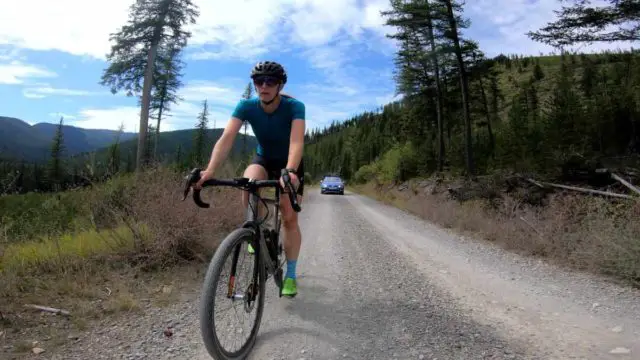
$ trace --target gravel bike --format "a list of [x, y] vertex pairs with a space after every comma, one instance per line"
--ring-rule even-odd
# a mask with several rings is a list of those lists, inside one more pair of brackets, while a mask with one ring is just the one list
[[[282, 296], [284, 255], [281, 257], [283, 248], [279, 234], [280, 230], [279, 207], [280, 194], [285, 190], [280, 184], [280, 180], [258, 180], [239, 177], [230, 179], [211, 179], [204, 182], [203, 187], [212, 186], [229, 186], [249, 192], [249, 200], [244, 223], [226, 236], [220, 244], [210, 262], [204, 281], [200, 304], [200, 319], [201, 334], [208, 353], [215, 359], [244, 359], [250, 352], [254, 346], [262, 317], [264, 305], [266, 280], [272, 275], [280, 296]], [[226, 282], [226, 291], [221, 291], [231, 303], [242, 302], [244, 311], [249, 313], [257, 306], [255, 319], [248, 338], [236, 351], [230, 351], [223, 347], [216, 333], [216, 323], [213, 317], [216, 307], [223, 306], [215, 298], [220, 283]], [[242, 289], [235, 287], [237, 265], [243, 244], [250, 244], [255, 251], [244, 251], [253, 257], [254, 263], [252, 277], [248, 285]], [[293, 209], [297, 212], [301, 210], [287, 170], [283, 170], [282, 175]], [[182, 200], [184, 201], [193, 185], [200, 180], [200, 169], [195, 167], [187, 177]], [[210, 204], [202, 202], [199, 189], [193, 189], [193, 200], [200, 208], [209, 208]], [[223, 266], [230, 255], [232, 256], [231, 270], [228, 278], [220, 278]], [[258, 194], [260, 188], [275, 188], [275, 198], [265, 198]], [[266, 206], [267, 212], [262, 219], [258, 219], [258, 206], [260, 201]], [[273, 210], [272, 222], [267, 222], [270, 206]]]

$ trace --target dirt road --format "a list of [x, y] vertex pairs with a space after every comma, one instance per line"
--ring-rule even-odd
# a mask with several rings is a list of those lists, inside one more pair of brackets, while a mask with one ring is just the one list
[[[278, 298], [272, 280], [267, 285], [267, 300], [262, 324], [251, 359], [606, 359], [640, 359], [640, 291], [620, 287], [592, 276], [566, 272], [534, 259], [522, 258], [475, 240], [465, 239], [422, 221], [406, 213], [352, 193], [342, 196], [322, 195], [314, 188], [304, 201], [301, 222], [304, 238], [298, 267], [299, 295], [294, 299]], [[142, 317], [131, 319], [83, 336], [63, 358], [184, 359], [210, 359], [201, 342], [197, 318], [199, 288], [184, 296], [184, 301], [168, 308], [147, 311]], [[170, 340], [162, 336], [162, 329], [167, 322], [174, 326], [174, 335]]]

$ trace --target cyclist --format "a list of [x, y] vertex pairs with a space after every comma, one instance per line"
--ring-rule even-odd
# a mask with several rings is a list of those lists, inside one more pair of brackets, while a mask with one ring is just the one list
[[[244, 121], [249, 121], [258, 143], [255, 156], [252, 162], [246, 169], [243, 176], [260, 180], [280, 178], [282, 186], [285, 186], [281, 175], [284, 171], [288, 172], [297, 195], [298, 201], [301, 205], [304, 187], [303, 151], [305, 128], [305, 106], [303, 102], [281, 92], [287, 81], [286, 71], [278, 62], [266, 61], [256, 63], [250, 75], [259, 98], [241, 99], [232, 114], [231, 119], [213, 148], [208, 167], [201, 174], [201, 180], [193, 186], [199, 190], [203, 182], [213, 177], [218, 167], [227, 156]], [[298, 214], [293, 210], [287, 195], [280, 198], [285, 253], [287, 260], [287, 268], [282, 291], [283, 295], [292, 297], [297, 294], [296, 267], [301, 243], [301, 233], [298, 223]], [[242, 200], [245, 209], [248, 205], [248, 194], [243, 192]]]

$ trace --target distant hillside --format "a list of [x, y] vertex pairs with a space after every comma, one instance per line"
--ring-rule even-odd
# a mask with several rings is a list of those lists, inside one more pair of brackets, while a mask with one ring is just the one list
[[[159, 138], [158, 157], [162, 162], [169, 163], [186, 160], [191, 151], [196, 130], [194, 129], [188, 129], [165, 132], [161, 132]], [[121, 167], [133, 166], [137, 149], [137, 137], [120, 143], [119, 155], [121, 163]], [[244, 141], [245, 135], [240, 132], [236, 137], [231, 151], [230, 156], [236, 158], [242, 155], [244, 145], [249, 154], [256, 149], [257, 141], [254, 136], [246, 135], [246, 145]], [[93, 152], [80, 154], [73, 158], [79, 159], [83, 162], [89, 161], [93, 154], [96, 165], [100, 166], [105, 163], [110, 153], [110, 145]], [[205, 157], [209, 158], [213, 145], [222, 133], [224, 129], [218, 129], [208, 129], [205, 150]]]
[[[39, 123], [32, 126], [20, 119], [0, 116], [0, 158], [6, 158], [36, 162], [45, 161], [48, 157], [52, 140], [58, 124], [46, 123]], [[65, 150], [64, 155], [69, 156], [92, 151], [108, 146], [115, 141], [118, 132], [113, 130], [85, 129], [63, 124], [63, 133]], [[136, 137], [136, 133], [122, 133], [120, 138], [125, 141]]]

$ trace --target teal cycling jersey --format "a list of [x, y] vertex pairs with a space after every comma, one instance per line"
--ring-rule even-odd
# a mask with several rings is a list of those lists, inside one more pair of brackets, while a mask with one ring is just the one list
[[239, 102], [233, 112], [232, 116], [242, 120], [246, 120], [250, 124], [258, 143], [256, 149], [256, 153], [266, 159], [276, 161], [285, 161], [288, 159], [291, 130], [292, 123], [294, 119], [305, 120], [305, 106], [303, 102], [285, 95], [281, 95], [281, 101], [277, 109], [272, 113], [265, 112], [261, 106], [259, 98], [244, 99]]

